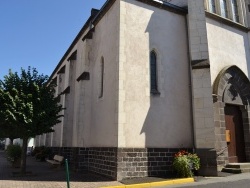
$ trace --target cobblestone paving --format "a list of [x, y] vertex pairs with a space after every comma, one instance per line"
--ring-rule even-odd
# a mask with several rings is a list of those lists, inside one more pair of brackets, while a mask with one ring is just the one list
[[[36, 161], [33, 157], [29, 156], [27, 158], [27, 172], [32, 172], [31, 175], [24, 177], [14, 177], [12, 172], [17, 172], [21, 169], [12, 168], [10, 164], [7, 161], [4, 151], [0, 151], [0, 188], [67, 188], [66, 177], [66, 173], [64, 167], [58, 168], [50, 168], [49, 164], [45, 162]], [[70, 188], [96, 188], [104, 186], [123, 185], [119, 182], [115, 181], [111, 181], [104, 177], [93, 174], [82, 172], [70, 172]]]

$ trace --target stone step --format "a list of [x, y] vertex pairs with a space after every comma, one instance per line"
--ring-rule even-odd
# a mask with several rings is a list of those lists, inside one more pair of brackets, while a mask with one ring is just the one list
[[242, 169], [249, 169], [250, 167], [250, 163], [231, 163], [227, 164], [225, 168], [229, 168]]
[[222, 172], [232, 173], [236, 174], [243, 173], [249, 173], [250, 172], [250, 168], [239, 169], [233, 168], [224, 168], [223, 167]]
[[223, 172], [231, 173], [236, 174], [242, 173], [241, 169], [229, 168], [223, 168], [222, 171]]

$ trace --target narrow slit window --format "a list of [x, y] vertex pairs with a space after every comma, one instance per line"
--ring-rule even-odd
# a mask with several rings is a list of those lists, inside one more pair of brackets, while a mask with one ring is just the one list
[[221, 0], [221, 16], [227, 18], [228, 18], [228, 13], [227, 0]]
[[150, 54], [150, 82], [151, 92], [152, 94], [156, 94], [160, 93], [158, 91], [157, 74], [157, 57], [155, 52], [153, 51], [151, 51]]
[[102, 56], [101, 60], [100, 69], [100, 89], [99, 98], [102, 98], [103, 97], [104, 83], [104, 59]]
[[233, 21], [238, 22], [239, 22], [239, 16], [238, 7], [237, 0], [232, 0], [232, 7]]
[[209, 8], [210, 12], [215, 13], [216, 13], [216, 7], [215, 0], [209, 0]]

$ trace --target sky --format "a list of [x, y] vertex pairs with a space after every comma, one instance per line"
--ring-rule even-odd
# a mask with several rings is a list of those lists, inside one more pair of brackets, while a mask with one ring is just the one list
[[14, 72], [19, 72], [21, 68], [27, 69], [30, 66], [36, 68], [40, 74], [50, 75], [82, 27], [89, 17], [90, 15], [91, 8], [100, 9], [106, 0], [0, 0], [0, 80], [3, 79], [3, 76], [8, 74], [10, 68]]

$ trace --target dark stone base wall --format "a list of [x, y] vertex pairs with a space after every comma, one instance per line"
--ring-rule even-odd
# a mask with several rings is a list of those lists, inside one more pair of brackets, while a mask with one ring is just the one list
[[81, 170], [88, 170], [88, 165], [89, 161], [88, 156], [89, 149], [88, 148], [70, 147], [51, 147], [52, 153], [52, 157], [57, 154], [65, 157], [63, 158], [66, 159], [67, 159], [69, 163], [70, 168], [76, 171]]
[[89, 171], [104, 175], [111, 178], [116, 180], [117, 178], [117, 148], [102, 148], [96, 147], [98, 148], [88, 148], [88, 169]]
[[[64, 156], [69, 162], [70, 167], [74, 170], [86, 170], [106, 176], [112, 179], [119, 180], [130, 178], [150, 176], [161, 177], [168, 177], [174, 174], [172, 166], [174, 155], [176, 153], [182, 149], [165, 148], [117, 148], [107, 147], [103, 148], [99, 147], [82, 148], [58, 147], [53, 147], [52, 150], [53, 155], [58, 154]], [[184, 149], [190, 152], [192, 152], [191, 149]], [[207, 152], [206, 154], [203, 156], [207, 156]]]
[[199, 157], [200, 157], [201, 163], [201, 168], [199, 170], [199, 175], [210, 176], [216, 176], [218, 175], [217, 168], [217, 154], [215, 149], [199, 148], [200, 149], [196, 149], [196, 152]]
[[118, 161], [117, 166], [118, 164], [117, 173], [117, 179], [119, 180], [127, 178], [143, 177], [148, 176], [163, 177], [172, 176], [174, 172], [173, 171], [172, 165], [174, 156], [174, 154], [181, 150], [180, 149], [152, 148], [118, 148]]
[[66, 159], [68, 159], [69, 165], [70, 168], [76, 171], [88, 171], [103, 175], [116, 180], [117, 178], [117, 148], [111, 148], [113, 147], [107, 148], [108, 147], [103, 148], [99, 147], [81, 148], [77, 147], [51, 147], [52, 152], [52, 156], [56, 155], [57, 154], [62, 156]]

